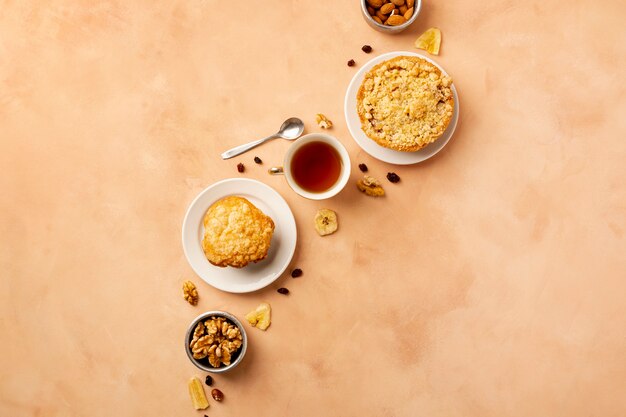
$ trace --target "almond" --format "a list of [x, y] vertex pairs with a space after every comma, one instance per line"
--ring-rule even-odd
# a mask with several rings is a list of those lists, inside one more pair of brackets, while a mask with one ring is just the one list
[[392, 15], [386, 20], [386, 24], [392, 26], [396, 26], [401, 25], [406, 22], [406, 20], [403, 16], [399, 15]]
[[408, 8], [410, 8], [414, 6], [414, 0], [406, 0], [406, 4]]
[[401, 6], [404, 5], [405, 1], [406, 0], [391, 0], [391, 2], [397, 6]]
[[378, 23], [382, 25], [383, 23], [383, 21], [377, 16], [373, 16], [373, 19]]
[[367, 0], [367, 4], [373, 8], [376, 9], [380, 8], [383, 4], [383, 0]]
[[408, 9], [406, 5], [403, 5], [399, 7], [400, 14], [404, 15]]
[[406, 13], [404, 13], [404, 17], [407, 21], [408, 20], [412, 17], [414, 9], [412, 6], [411, 8], [406, 11]]
[[376, 16], [383, 21], [385, 21], [387, 18], [387, 16], [380, 11], [382, 10], [377, 10], [376, 12]]
[[370, 6], [367, 6], [368, 13], [373, 16], [375, 15], [375, 9]]
[[395, 5], [392, 3], [385, 3], [380, 9], [381, 13], [385, 14], [385, 15], [390, 13], [395, 9]]

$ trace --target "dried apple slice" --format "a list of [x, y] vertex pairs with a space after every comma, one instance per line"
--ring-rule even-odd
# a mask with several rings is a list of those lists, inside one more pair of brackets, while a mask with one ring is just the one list
[[251, 325], [256, 327], [261, 330], [266, 330], [269, 326], [271, 322], [271, 305], [265, 302], [259, 305], [256, 309], [248, 313], [245, 317]]
[[425, 50], [431, 54], [435, 55], [439, 55], [439, 53], [441, 42], [441, 31], [437, 28], [430, 28], [423, 33], [415, 42], [415, 46], [416, 48]]

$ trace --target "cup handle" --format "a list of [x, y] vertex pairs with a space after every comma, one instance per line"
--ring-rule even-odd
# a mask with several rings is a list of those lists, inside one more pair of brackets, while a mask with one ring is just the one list
[[272, 167], [268, 169], [268, 173], [271, 175], [284, 175], [284, 171], [282, 166], [278, 166], [280, 167]]

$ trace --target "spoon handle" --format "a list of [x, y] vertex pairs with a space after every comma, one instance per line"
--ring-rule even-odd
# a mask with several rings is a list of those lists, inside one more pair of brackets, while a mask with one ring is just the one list
[[280, 137], [276, 134], [272, 135], [246, 144], [240, 145], [229, 150], [221, 154], [222, 159], [229, 159], [236, 156], [241, 154], [262, 144], [272, 139]]

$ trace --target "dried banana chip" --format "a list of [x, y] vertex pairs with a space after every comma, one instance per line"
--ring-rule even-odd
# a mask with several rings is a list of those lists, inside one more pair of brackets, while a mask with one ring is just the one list
[[337, 215], [333, 210], [327, 209], [321, 209], [316, 213], [315, 220], [315, 228], [319, 235], [322, 236], [328, 235], [333, 233], [337, 230], [338, 226]]
[[440, 46], [441, 42], [441, 31], [437, 28], [430, 28], [423, 33], [415, 42], [415, 46], [416, 48], [425, 50], [431, 54], [435, 55], [439, 55]]
[[256, 327], [261, 330], [266, 330], [269, 326], [271, 322], [271, 305], [265, 302], [259, 305], [256, 309], [248, 313], [245, 317], [251, 325]]

